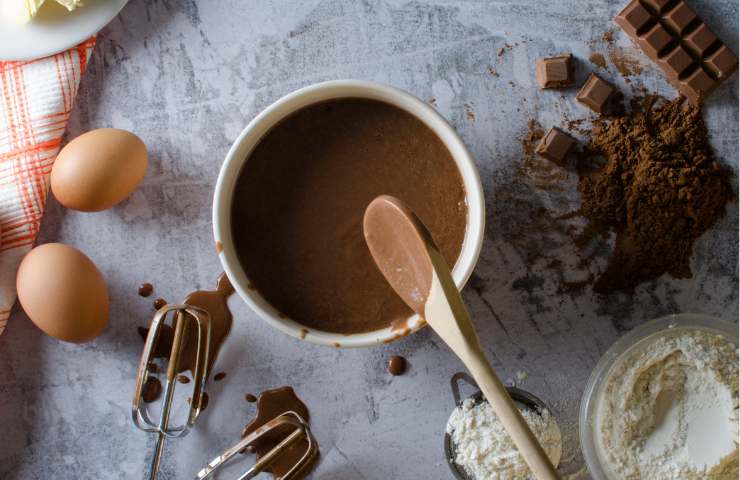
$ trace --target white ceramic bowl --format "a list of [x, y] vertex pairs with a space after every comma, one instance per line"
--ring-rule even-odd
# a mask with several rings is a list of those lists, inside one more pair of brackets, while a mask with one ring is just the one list
[[[220, 260], [226, 273], [240, 297], [269, 324], [290, 335], [317, 344], [339, 347], [366, 347], [390, 342], [402, 336], [398, 331], [392, 331], [390, 327], [371, 332], [355, 334], [331, 333], [308, 328], [282, 315], [255, 290], [248, 288], [249, 282], [247, 276], [238, 259], [232, 238], [231, 221], [232, 198], [238, 176], [253, 149], [270, 129], [289, 114], [308, 105], [336, 98], [358, 97], [383, 101], [409, 112], [433, 130], [449, 150], [457, 165], [464, 183], [468, 208], [468, 221], [461, 253], [453, 269], [453, 276], [458, 288], [462, 288], [472, 272], [478, 259], [484, 235], [484, 201], [481, 183], [474, 161], [454, 129], [431, 107], [417, 98], [396, 88], [372, 82], [355, 80], [338, 80], [320, 83], [303, 88], [283, 97], [268, 107], [250, 122], [235, 141], [227, 154], [216, 184], [213, 207], [213, 221], [214, 235]], [[408, 321], [409, 333], [417, 330], [426, 324], [415, 315]]]

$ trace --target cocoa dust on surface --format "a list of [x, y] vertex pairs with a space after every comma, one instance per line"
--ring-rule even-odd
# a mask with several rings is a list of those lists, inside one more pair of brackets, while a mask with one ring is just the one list
[[729, 181], [731, 173], [716, 160], [708, 140], [708, 133], [699, 109], [685, 105], [682, 97], [669, 101], [652, 95], [644, 99], [631, 113], [596, 122], [579, 164], [579, 191], [582, 203], [581, 212], [587, 219], [593, 232], [605, 235], [612, 231], [616, 233], [616, 246], [606, 269], [596, 280], [594, 290], [600, 293], [632, 289], [638, 284], [658, 277], [665, 273], [677, 278], [690, 278], [692, 274], [689, 263], [694, 241], [719, 220], [724, 215], [726, 203], [734, 196]]
[[600, 68], [605, 70], [607, 69], [607, 65], [606, 60], [603, 54], [596, 52], [592, 52], [589, 57], [589, 61], [594, 65]]

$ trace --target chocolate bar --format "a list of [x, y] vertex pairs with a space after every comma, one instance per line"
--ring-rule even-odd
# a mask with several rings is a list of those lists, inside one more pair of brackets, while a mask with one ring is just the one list
[[693, 104], [699, 104], [725, 79], [737, 69], [738, 57], [721, 41], [683, 0], [633, 0], [613, 19], [637, 44], [649, 58], [657, 63], [666, 75], [669, 82]]
[[577, 101], [585, 105], [597, 113], [604, 113], [608, 101], [611, 96], [616, 90], [614, 86], [602, 79], [597, 75], [592, 73], [581, 88], [576, 97]]
[[538, 59], [536, 63], [536, 79], [540, 88], [557, 88], [569, 86], [574, 83], [574, 79], [572, 61], [572, 55], [567, 55]]
[[575, 140], [557, 127], [552, 127], [542, 139], [536, 148], [536, 153], [552, 161], [562, 165], [575, 144]]

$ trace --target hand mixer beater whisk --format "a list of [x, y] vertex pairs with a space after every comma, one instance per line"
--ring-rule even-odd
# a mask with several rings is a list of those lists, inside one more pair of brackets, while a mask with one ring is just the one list
[[[211, 333], [211, 322], [208, 312], [200, 308], [189, 305], [164, 305], [154, 316], [147, 336], [139, 365], [132, 405], [132, 418], [138, 428], [149, 433], [156, 433], [158, 437], [151, 465], [149, 478], [153, 480], [157, 478], [161, 461], [165, 439], [182, 437], [187, 434], [202, 410], [202, 401], [208, 373], [209, 350]], [[167, 354], [160, 351], [158, 341], [162, 335], [169, 314], [172, 319], [173, 335], [171, 348], [169, 352], [162, 406], [158, 422], [154, 422], [150, 417], [147, 410], [142, 404], [145, 386], [151, 375], [150, 366], [157, 354], [163, 356]], [[195, 337], [195, 359], [192, 371], [193, 378], [192, 391], [189, 409], [184, 423], [174, 427], [169, 424], [180, 360], [188, 338], [192, 333], [197, 333]]]

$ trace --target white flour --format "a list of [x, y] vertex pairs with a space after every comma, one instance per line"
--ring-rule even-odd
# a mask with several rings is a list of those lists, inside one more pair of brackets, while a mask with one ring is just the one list
[[669, 337], [657, 337], [640, 346], [610, 372], [596, 411], [596, 436], [601, 458], [605, 459], [615, 478], [648, 479], [738, 479], [738, 415], [738, 348], [719, 335], [697, 330], [684, 329]]
[[[471, 477], [477, 480], [498, 479], [527, 479], [530, 472], [524, 460], [488, 402], [483, 402], [477, 405], [469, 398], [452, 412], [447, 424], [447, 431], [451, 436], [456, 455], [454, 460], [458, 465], [462, 466]], [[555, 420], [548, 410], [541, 415], [528, 409], [519, 408], [525, 419], [535, 435], [543, 446], [548, 456], [556, 467], [559, 463], [562, 451], [561, 433]]]

